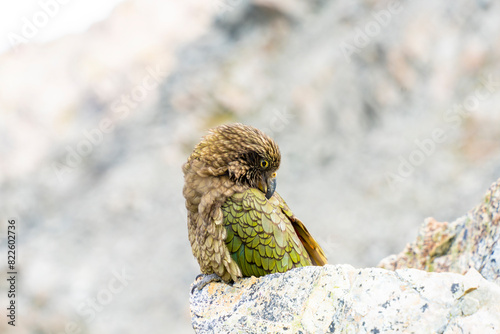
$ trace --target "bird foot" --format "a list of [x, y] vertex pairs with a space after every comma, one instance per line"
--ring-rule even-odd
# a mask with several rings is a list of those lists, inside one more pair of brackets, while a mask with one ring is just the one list
[[[221, 277], [214, 273], [209, 275], [201, 274], [196, 276], [195, 281], [197, 281], [193, 286], [191, 292], [192, 294], [195, 288], [199, 290], [203, 289], [207, 284], [214, 282], [222, 282], [222, 281]], [[199, 281], [197, 280], [201, 277], [203, 278]]]

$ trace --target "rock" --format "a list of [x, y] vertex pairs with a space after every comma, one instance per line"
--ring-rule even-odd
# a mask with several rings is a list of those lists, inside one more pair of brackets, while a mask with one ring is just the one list
[[428, 218], [421, 227], [416, 241], [409, 244], [401, 253], [387, 257], [380, 262], [379, 266], [386, 269], [413, 268], [429, 271], [443, 272], [448, 271], [460, 273], [465, 273], [472, 267], [478, 270], [486, 279], [500, 283], [500, 245], [498, 241], [500, 237], [500, 178], [490, 188], [486, 194], [482, 203], [463, 216], [451, 223], [443, 222], [438, 222], [433, 218]]
[[307, 267], [295, 269], [283, 274], [273, 274], [258, 278], [245, 278], [232, 285], [221, 283], [211, 283], [199, 292], [196, 288], [191, 296], [192, 325], [197, 333], [377, 333], [401, 331], [419, 333], [453, 333], [458, 332], [490, 333], [496, 328], [500, 328], [500, 287], [486, 280], [473, 268], [465, 275], [453, 273], [431, 273], [413, 269], [401, 269], [394, 271], [377, 268], [357, 269], [348, 265], [327, 265], [323, 267]]
[[426, 220], [415, 242], [408, 245], [402, 253], [388, 257], [380, 263], [381, 268], [356, 269], [348, 265], [327, 265], [323, 267], [308, 267], [295, 269], [283, 274], [273, 274], [258, 278], [244, 278], [231, 285], [223, 283], [212, 283], [200, 291], [195, 289], [190, 297], [192, 324], [197, 333], [267, 333], [271, 332], [288, 333], [380, 333], [390, 331], [400, 331], [420, 333], [473, 333], [489, 333], [500, 327], [500, 286], [489, 281], [500, 282], [500, 268], [498, 258], [500, 251], [499, 238], [500, 178], [490, 187], [483, 202], [464, 216], [451, 223], [441, 223], [432, 218]]

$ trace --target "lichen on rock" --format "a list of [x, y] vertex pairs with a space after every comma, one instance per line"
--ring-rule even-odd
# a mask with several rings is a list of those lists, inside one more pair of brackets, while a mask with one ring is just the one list
[[485, 196], [483, 202], [463, 216], [451, 223], [443, 222], [438, 222], [433, 218], [428, 218], [421, 227], [416, 241], [408, 244], [402, 252], [396, 255], [392, 255], [382, 260], [379, 265], [380, 267], [393, 270], [400, 268], [414, 268], [428, 271], [465, 273], [472, 267], [476, 269], [488, 280], [500, 282], [500, 245], [498, 241], [500, 237], [500, 179], [492, 184]]
[[221, 283], [212, 283], [200, 291], [195, 289], [191, 297], [192, 324], [197, 333], [378, 333], [398, 331], [421, 333], [451, 333], [460, 328], [466, 332], [486, 333], [500, 326], [500, 287], [486, 280], [473, 268], [465, 275], [451, 273], [431, 273], [413, 269], [402, 269], [394, 271], [377, 268], [357, 269], [348, 265], [327, 265], [323, 267], [306, 267], [292, 270], [284, 274], [273, 274], [258, 278], [245, 278], [232, 285]]

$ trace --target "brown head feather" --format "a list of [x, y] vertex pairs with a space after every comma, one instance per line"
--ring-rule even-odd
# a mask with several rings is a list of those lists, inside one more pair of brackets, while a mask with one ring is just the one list
[[256, 128], [238, 123], [234, 124], [224, 125], [209, 130], [209, 134], [196, 146], [188, 161], [194, 159], [199, 160], [202, 164], [196, 172], [201, 176], [216, 176], [227, 175], [233, 180], [239, 182], [246, 183], [250, 186], [255, 187], [255, 178], [259, 168], [258, 164], [261, 158], [269, 161], [269, 166], [267, 170], [275, 171], [279, 168], [281, 157], [279, 149], [274, 140]]

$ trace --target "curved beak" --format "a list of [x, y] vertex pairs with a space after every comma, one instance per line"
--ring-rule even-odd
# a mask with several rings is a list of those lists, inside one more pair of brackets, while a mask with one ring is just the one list
[[264, 174], [261, 179], [258, 183], [258, 187], [264, 194], [265, 192], [265, 198], [270, 199], [274, 193], [276, 188], [276, 172], [273, 172], [268, 178], [268, 176]]
[[277, 183], [276, 180], [276, 173], [273, 173], [273, 176], [267, 179], [267, 189], [265, 197], [268, 199], [270, 199], [274, 193], [276, 188]]

